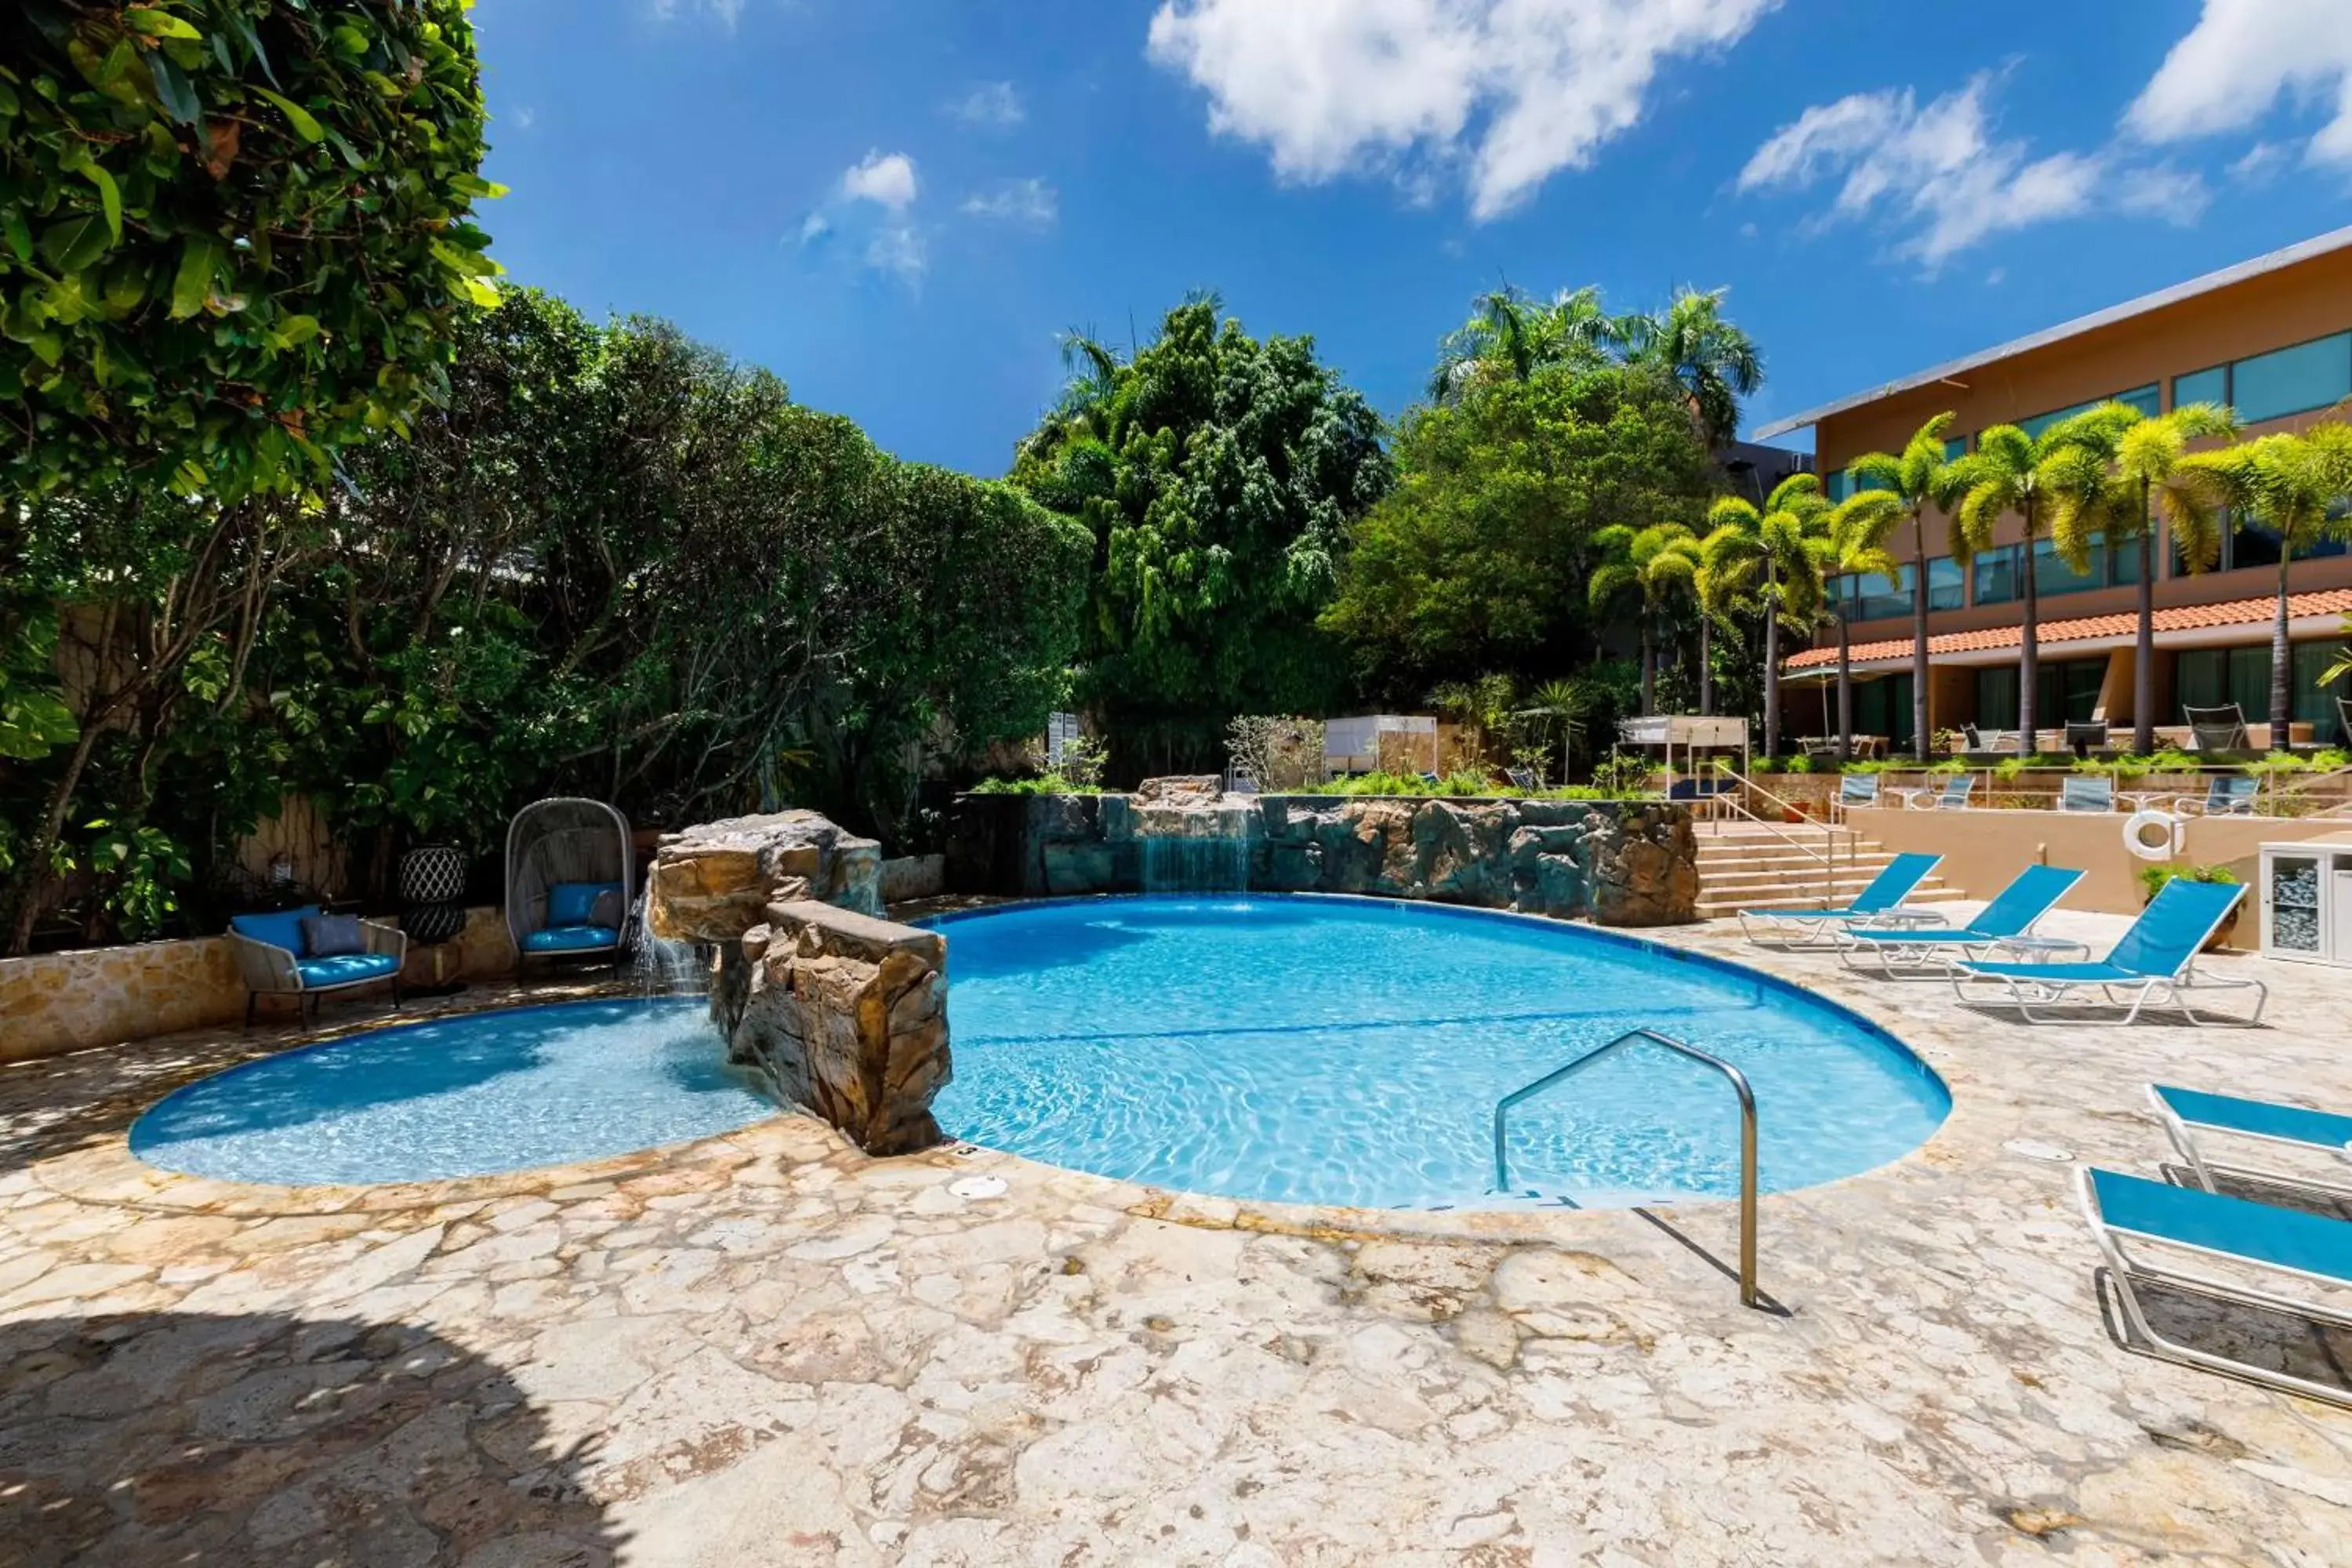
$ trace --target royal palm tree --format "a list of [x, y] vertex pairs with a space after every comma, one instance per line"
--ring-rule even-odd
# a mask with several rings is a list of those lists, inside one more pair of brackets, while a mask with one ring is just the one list
[[[2352, 539], [2352, 516], [2336, 516], [2335, 510], [2352, 490], [2352, 426], [2332, 422], [2299, 434], [2273, 434], [2220, 450], [2189, 455], [2181, 467], [2212, 475], [2234, 526], [2264, 525], [2278, 534], [2280, 552], [2274, 608], [2268, 710], [2270, 750], [2287, 750], [2292, 715], [2290, 616], [2290, 578], [2293, 561], [2326, 539]], [[2218, 537], [2206, 559], [2218, 552]]]
[[2191, 571], [2207, 570], [2219, 555], [2221, 485], [2210, 468], [2187, 464], [2189, 442], [2209, 437], [2235, 438], [2239, 426], [2234, 411], [2211, 404], [2192, 404], [2154, 417], [2126, 405], [2104, 405], [2108, 432], [2053, 453], [2046, 462], [2046, 477], [2055, 505], [2051, 516], [2056, 552], [2078, 572], [2087, 571], [2091, 550], [2102, 541], [2135, 540], [2137, 546], [2137, 620], [2133, 752], [2144, 755], [2153, 752], [2155, 729], [2153, 592], [2157, 529], [2167, 529]]
[[1949, 481], [1968, 538], [1989, 541], [2000, 517], [2013, 513], [2021, 521], [2021, 637], [2019, 672], [2019, 753], [2030, 757], [2035, 751], [2038, 724], [2038, 579], [2032, 551], [2055, 510], [2049, 460], [2055, 453], [2081, 445], [2095, 450], [2111, 444], [2126, 422], [2116, 413], [2129, 405], [2111, 404], [2056, 423], [2035, 437], [2012, 424], [1994, 426], [1979, 434], [1975, 451], [1953, 462]]
[[1712, 658], [1713, 634], [1718, 624], [1729, 629], [1735, 614], [1753, 605], [1748, 596], [1757, 574], [1757, 556], [1743, 547], [1744, 533], [1738, 526], [1728, 524], [1713, 528], [1698, 543], [1698, 563], [1692, 586], [1698, 607], [1698, 709], [1703, 717], [1714, 714], [1715, 700]]
[[[1885, 541], [1901, 517], [1889, 509], [1853, 509], [1841, 504], [1828, 517], [1827, 572], [1842, 575], [1881, 575], [1893, 592], [1901, 590], [1900, 564], [1885, 548]], [[1851, 760], [1853, 748], [1853, 695], [1850, 621], [1842, 609], [1824, 604], [1824, 612], [1834, 625], [1838, 639], [1838, 759], [1841, 764]]]
[[1625, 318], [1620, 327], [1629, 362], [1656, 365], [1675, 380], [1689, 397], [1696, 421], [1710, 446], [1718, 447], [1732, 440], [1738, 429], [1740, 398], [1752, 395], [1765, 380], [1761, 355], [1751, 339], [1721, 313], [1725, 290], [1701, 291], [1686, 289], [1678, 291], [1664, 311]]
[[1444, 340], [1428, 387], [1430, 401], [1442, 405], [1455, 402], [1478, 384], [1527, 380], [1542, 369], [1563, 365], [1580, 368], [1598, 368], [1625, 345], [1626, 320], [1608, 315], [1596, 287], [1564, 291], [1548, 304], [1509, 286], [1478, 297], [1471, 319]]
[[1955, 416], [1948, 412], [1929, 419], [1911, 437], [1899, 455], [1874, 451], [1853, 461], [1849, 471], [1873, 487], [1859, 491], [1841, 505], [1848, 516], [1841, 527], [1892, 530], [1895, 524], [1907, 522], [1913, 551], [1913, 703], [1915, 755], [1922, 763], [1929, 760], [1934, 738], [1928, 725], [1929, 664], [1928, 632], [1929, 574], [1926, 516], [1931, 506], [1946, 511], [1951, 556], [1964, 563], [1986, 542], [1965, 523], [1953, 505], [1953, 479], [1945, 454], [1946, 436]]
[[1765, 619], [1764, 679], [1765, 752], [1774, 757], [1780, 753], [1780, 677], [1779, 628], [1784, 621], [1800, 626], [1811, 624], [1822, 599], [1831, 508], [1821, 494], [1817, 475], [1799, 472], [1776, 486], [1761, 509], [1741, 497], [1720, 497], [1709, 510], [1711, 531], [1735, 531], [1720, 548], [1727, 557], [1752, 562]]
[[1637, 529], [1617, 524], [1601, 530], [1593, 540], [1603, 559], [1589, 583], [1590, 602], [1596, 615], [1605, 616], [1620, 597], [1634, 596], [1642, 657], [1641, 710], [1645, 716], [1654, 711], [1657, 671], [1657, 629], [1667, 605], [1678, 598], [1696, 597], [1695, 579], [1700, 565], [1700, 543], [1688, 528], [1674, 521]]

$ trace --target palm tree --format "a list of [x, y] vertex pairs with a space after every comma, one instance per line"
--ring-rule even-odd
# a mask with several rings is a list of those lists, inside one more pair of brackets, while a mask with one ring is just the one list
[[1751, 602], [1746, 596], [1755, 579], [1757, 563], [1754, 554], [1742, 548], [1744, 533], [1736, 524], [1713, 528], [1698, 543], [1698, 565], [1692, 586], [1698, 606], [1699, 712], [1711, 717], [1715, 709], [1712, 662], [1713, 631], [1719, 623], [1728, 627], [1735, 613]]
[[1540, 370], [1559, 365], [1591, 368], [1601, 365], [1625, 343], [1626, 322], [1605, 312], [1598, 289], [1590, 287], [1561, 292], [1549, 305], [1511, 286], [1477, 297], [1471, 319], [1444, 340], [1427, 389], [1431, 401], [1442, 405], [1456, 402], [1475, 386], [1500, 381], [1526, 381]]
[[1898, 456], [1874, 451], [1850, 465], [1853, 474], [1876, 487], [1859, 491], [1842, 505], [1851, 513], [1843, 527], [1892, 530], [1894, 523], [1909, 522], [1914, 563], [1913, 620], [1914, 624], [1913, 694], [1915, 755], [1923, 764], [1930, 757], [1933, 737], [1928, 726], [1929, 661], [1928, 629], [1929, 564], [1925, 519], [1930, 506], [1946, 510], [1951, 555], [1964, 563], [1985, 542], [1951, 506], [1953, 480], [1945, 456], [1945, 439], [1955, 416], [1948, 412], [1935, 416], [1916, 431]]
[[2077, 445], [2097, 449], [2121, 433], [2116, 411], [2129, 405], [2107, 405], [2054, 424], [2035, 438], [2014, 425], [1997, 425], [1979, 433], [1975, 451], [1953, 462], [1949, 485], [1958, 495], [1958, 511], [1968, 538], [1989, 541], [2000, 518], [2014, 512], [2021, 521], [2021, 634], [2019, 693], [2019, 752], [2022, 757], [2033, 754], [2038, 726], [2038, 580], [2032, 551], [2055, 506], [2049, 467], [2053, 455]]
[[1668, 521], [1636, 530], [1622, 524], [1605, 528], [1594, 536], [1594, 543], [1604, 558], [1589, 583], [1590, 600], [1596, 614], [1605, 615], [1614, 601], [1630, 592], [1639, 591], [1637, 619], [1642, 654], [1641, 710], [1645, 716], [1654, 711], [1657, 667], [1656, 631], [1665, 605], [1676, 596], [1696, 596], [1696, 577], [1701, 563], [1699, 542], [1686, 526]]
[[2192, 571], [2209, 569], [2219, 554], [2219, 480], [2209, 468], [2187, 463], [2189, 442], [2208, 437], [2235, 438], [2239, 426], [2234, 411], [2211, 404], [2192, 404], [2153, 417], [2126, 405], [2105, 405], [2108, 432], [2050, 455], [2046, 476], [2056, 505], [2051, 516], [2056, 552], [2076, 571], [2087, 571], [2091, 550], [2099, 540], [2137, 539], [2138, 553], [2133, 751], [2143, 755], [2153, 752], [2155, 729], [2153, 593], [2156, 529], [2166, 528]]
[[1799, 472], [1783, 480], [1768, 497], [1763, 510], [1736, 495], [1717, 500], [1707, 518], [1713, 531], [1735, 531], [1720, 548], [1731, 559], [1746, 558], [1764, 579], [1759, 593], [1765, 616], [1765, 750], [1768, 756], [1780, 754], [1779, 627], [1784, 619], [1799, 625], [1811, 624], [1821, 601], [1830, 507], [1821, 494], [1818, 476]]
[[2182, 468], [2211, 474], [2234, 521], [2241, 525], [2260, 521], [2278, 532], [2280, 547], [2273, 631], [2271, 682], [2268, 701], [2270, 750], [2287, 750], [2292, 715], [2289, 591], [2293, 560], [2327, 538], [2352, 539], [2352, 518], [2331, 515], [2342, 498], [2352, 493], [2352, 426], [2328, 423], [2298, 434], [2273, 434], [2217, 451], [2189, 455]]
[[1674, 378], [1688, 396], [1702, 434], [1712, 447], [1732, 440], [1738, 425], [1738, 398], [1752, 395], [1764, 382], [1763, 360], [1752, 339], [1721, 314], [1726, 290], [1702, 291], [1685, 289], [1679, 290], [1664, 312], [1627, 317], [1620, 326], [1629, 363], [1654, 364]]
[[[1828, 571], [1840, 574], [1884, 576], [1892, 591], [1901, 589], [1900, 564], [1884, 546], [1900, 514], [1887, 509], [1855, 508], [1842, 504], [1829, 514]], [[1838, 636], [1838, 758], [1841, 765], [1851, 759], [1853, 747], [1853, 695], [1850, 621], [1842, 609], [1825, 607]]]
[[[2339, 650], [2341, 656], [2336, 662], [2321, 672], [2317, 683], [2322, 688], [2334, 684], [2337, 680], [2352, 678], [2352, 616], [2347, 616], [2342, 629], [2347, 645]], [[2345, 737], [2347, 744], [2352, 744], [2352, 734]]]

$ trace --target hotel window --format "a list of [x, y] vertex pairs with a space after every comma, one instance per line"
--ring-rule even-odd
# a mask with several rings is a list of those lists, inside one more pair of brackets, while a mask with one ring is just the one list
[[2030, 437], [2037, 439], [2049, 429], [2064, 420], [2090, 411], [2109, 402], [2124, 403], [2139, 409], [2142, 413], [2153, 416], [2160, 410], [2159, 387], [2151, 384], [2126, 391], [2018, 421], [2019, 427]]
[[2021, 597], [2021, 588], [2019, 579], [2020, 550], [2014, 545], [1995, 548], [1979, 552], [1973, 558], [1973, 604], [1984, 605], [2013, 602]]
[[2243, 420], [2253, 423], [2326, 407], [2352, 395], [2352, 332], [2347, 332], [2234, 363], [2231, 367], [2231, 400]]
[[[2248, 519], [2225, 529], [2220, 570], [2235, 570], [2277, 566], [2282, 555], [2282, 540], [2278, 532], [2257, 519]], [[2322, 539], [2296, 552], [2296, 560], [2344, 555], [2352, 551], [2341, 539]]]
[[1928, 563], [1928, 606], [1931, 611], [1953, 610], [1964, 606], [1966, 587], [1962, 569], [1957, 561], [1948, 556], [1932, 558]]
[[1947, 463], [1954, 461], [1967, 454], [1969, 448], [1969, 440], [1966, 436], [1947, 440], [1944, 444], [1944, 458]]
[[[2184, 650], [2177, 656], [2176, 686], [2179, 701], [2184, 705], [2214, 706], [2233, 702], [2241, 706], [2250, 723], [2267, 722], [2273, 649], [2264, 643], [2230, 647]], [[2289, 681], [2291, 722], [2313, 724], [2315, 737], [2326, 742], [2340, 727], [2331, 690], [2318, 688], [2317, 678], [2340, 652], [2336, 642], [2322, 640], [2293, 643]]]
[[1843, 468], [1829, 472], [1823, 479], [1823, 492], [1827, 500], [1832, 503], [1842, 502], [1848, 498], [1851, 489], [1848, 474]]
[[[2079, 574], [2058, 554], [2054, 541], [2044, 537], [2034, 542], [2032, 554], [2037, 599], [2137, 582], [2137, 542], [2128, 541], [2112, 547], [2102, 542], [2092, 546], [2087, 571]], [[1984, 552], [1974, 557], [1974, 603], [1980, 605], [2014, 602], [2022, 598], [2021, 571], [2024, 552], [2021, 545], [2009, 545]]]
[[2177, 408], [2194, 404], [2227, 405], [2229, 401], [2228, 366], [2216, 367], [2177, 377], [2173, 381], [2172, 406]]

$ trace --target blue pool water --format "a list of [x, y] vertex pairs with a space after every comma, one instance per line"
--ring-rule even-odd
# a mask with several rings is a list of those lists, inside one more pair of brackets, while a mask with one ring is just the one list
[[231, 1069], [176, 1090], [133, 1123], [130, 1144], [139, 1157], [168, 1170], [231, 1180], [289, 1184], [393, 1182], [488, 1173], [596, 1158], [720, 1133], [774, 1113], [777, 1107], [729, 1067], [702, 1001], [592, 1001], [463, 1016], [367, 1033]]
[[1511, 1193], [1492, 1192], [1492, 1110], [1499, 1097], [1630, 1028], [1653, 1026], [1724, 1058], [1748, 1074], [1759, 1106], [1761, 1183], [1769, 1190], [1804, 1186], [1870, 1169], [1917, 1147], [1942, 1122], [1950, 1103], [1942, 1081], [1898, 1043], [1848, 1013], [1747, 970], [1571, 926], [1412, 903], [1254, 897], [1244, 899], [1133, 898], [1039, 904], [946, 918], [954, 1079], [934, 1107], [949, 1135], [1067, 1167], [1192, 1192], [1252, 1199], [1377, 1207], [1489, 1207], [1544, 1202], [1601, 1205], [1737, 1194], [1738, 1117], [1729, 1085], [1711, 1070], [1659, 1050], [1626, 1049], [1511, 1112]]

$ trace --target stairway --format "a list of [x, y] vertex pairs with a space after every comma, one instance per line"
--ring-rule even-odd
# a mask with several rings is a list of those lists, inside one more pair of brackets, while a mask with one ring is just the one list
[[[1696, 910], [1701, 919], [1727, 918], [1741, 910], [1801, 910], [1843, 904], [1863, 890], [1893, 857], [1891, 852], [1843, 827], [1825, 831], [1820, 825], [1790, 827], [1785, 837], [1759, 825], [1738, 823], [1698, 826], [1699, 896]], [[1908, 905], [1961, 901], [1966, 896], [1931, 874], [1906, 901]], [[1821, 858], [1826, 847], [1833, 842], [1835, 865], [1826, 878]]]

